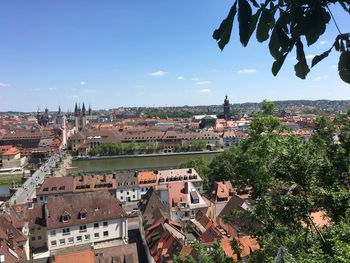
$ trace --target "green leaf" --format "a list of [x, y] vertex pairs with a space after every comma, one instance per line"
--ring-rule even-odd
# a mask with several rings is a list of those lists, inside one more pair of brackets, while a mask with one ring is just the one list
[[223, 50], [226, 45], [230, 40], [230, 38], [233, 26], [233, 22], [237, 11], [237, 1], [235, 1], [235, 2], [231, 8], [229, 13], [227, 17], [223, 20], [218, 29], [216, 29], [213, 33], [213, 37], [218, 43], [219, 49]]
[[253, 5], [254, 7], [259, 8], [260, 6], [256, 0], [249, 0]]
[[249, 30], [248, 41], [249, 42], [251, 36], [255, 30], [257, 25], [257, 22], [260, 16], [261, 12], [261, 10], [258, 10], [253, 16], [251, 22], [249, 26], [250, 26]]
[[273, 63], [272, 68], [271, 70], [273, 75], [276, 76], [280, 70], [288, 54], [287, 52], [286, 54], [285, 54], [278, 59]]
[[280, 53], [283, 53], [279, 51], [280, 47], [280, 44], [277, 32], [277, 28], [275, 27], [272, 32], [269, 43], [269, 47], [270, 53], [276, 60], [283, 54]]
[[243, 46], [247, 46], [249, 39], [250, 24], [252, 19], [252, 10], [250, 5], [247, 0], [238, 0], [238, 8], [239, 6], [238, 13], [239, 29], [240, 41]]
[[310, 70], [307, 64], [304, 51], [302, 42], [301, 41], [299, 37], [296, 42], [296, 51], [298, 63], [294, 66], [295, 71], [297, 76], [302, 79], [305, 79]]
[[269, 31], [271, 27], [271, 25], [270, 25], [273, 19], [274, 19], [270, 12], [270, 10], [264, 9], [262, 11], [261, 17], [258, 24], [256, 33], [256, 37], [258, 41], [262, 43], [262, 42], [266, 41], [269, 37]]
[[343, 52], [342, 52], [339, 59], [338, 68], [340, 78], [345, 82], [349, 84], [350, 84], [350, 51], [345, 51]]
[[315, 67], [314, 66], [325, 58], [328, 57], [328, 56], [330, 53], [333, 47], [333, 45], [330, 49], [324, 52], [320, 55], [315, 56], [312, 60], [312, 63], [311, 67]]
[[284, 51], [288, 49], [290, 44], [290, 40], [288, 36], [284, 31], [281, 26], [280, 23], [276, 23], [277, 33], [279, 41], [281, 47]]
[[326, 11], [327, 10], [318, 3], [316, 3], [310, 10], [305, 13], [305, 17], [303, 17], [300, 24], [301, 28], [301, 33], [306, 36], [305, 37], [307, 41], [308, 46], [314, 44], [325, 31], [326, 27], [326, 25], [330, 20], [330, 14]]

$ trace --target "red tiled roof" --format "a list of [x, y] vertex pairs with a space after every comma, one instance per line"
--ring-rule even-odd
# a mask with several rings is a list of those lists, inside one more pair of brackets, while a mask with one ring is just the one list
[[[97, 192], [91, 192], [75, 194], [69, 194], [62, 196], [54, 197], [56, 196], [49, 196], [47, 200], [47, 206], [48, 212], [47, 225], [48, 229], [53, 229], [89, 223], [119, 218], [128, 216], [122, 208], [117, 199], [112, 196], [108, 191], [99, 191]], [[82, 209], [85, 209], [87, 214], [85, 219], [80, 219], [79, 214]], [[63, 222], [62, 216], [68, 214], [69, 218], [67, 222]]]
[[[25, 251], [23, 247], [24, 243], [27, 239], [24, 234], [15, 228], [8, 217], [3, 214], [0, 218], [0, 238], [2, 239], [0, 247], [0, 254], [5, 255], [5, 263], [12, 263], [27, 259]], [[9, 236], [12, 232], [13, 236], [13, 245], [11, 248]]]
[[49, 263], [68, 263], [72, 262], [77, 263], [94, 263], [95, 261], [95, 254], [93, 250], [91, 249], [87, 249], [79, 251], [78, 251], [61, 254], [56, 255], [50, 259]]
[[20, 153], [19, 149], [15, 147], [13, 147], [7, 150], [7, 151], [3, 153], [3, 156], [12, 156], [16, 155]]

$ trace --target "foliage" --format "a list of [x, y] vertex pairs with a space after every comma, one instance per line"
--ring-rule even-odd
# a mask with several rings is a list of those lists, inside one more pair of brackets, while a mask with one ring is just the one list
[[[236, 147], [227, 150], [213, 159], [207, 170], [209, 185], [213, 185], [213, 181], [230, 180], [239, 191], [249, 187], [252, 200], [256, 201], [250, 216], [260, 223], [260, 227], [250, 230], [250, 234], [256, 237], [262, 249], [254, 252], [245, 260], [249, 262], [350, 262], [350, 190], [350, 112], [338, 116], [333, 120], [323, 117], [316, 119], [314, 134], [308, 142], [299, 137], [289, 134], [289, 130], [276, 118], [267, 114], [257, 115], [252, 122], [249, 131], [249, 138], [243, 141]], [[323, 230], [314, 225], [310, 216], [311, 212], [323, 210], [332, 220], [332, 224]], [[234, 220], [241, 215], [232, 210], [229, 220]], [[232, 246], [237, 252], [240, 247], [238, 243], [233, 242]]]
[[140, 143], [132, 142], [130, 143], [107, 143], [101, 144], [95, 147], [90, 150], [89, 154], [93, 156], [98, 155], [106, 156], [121, 155], [125, 154], [146, 153], [155, 153], [160, 152], [163, 148], [162, 144], [149, 142], [150, 143]]
[[202, 244], [197, 242], [192, 245], [193, 248], [195, 252], [196, 257], [195, 258], [190, 255], [183, 255], [177, 256], [174, 258], [174, 262], [177, 263], [193, 263], [197, 262], [204, 263], [230, 263], [234, 261], [226, 256], [220, 245], [220, 241], [219, 239], [214, 242], [213, 246], [209, 249], [208, 249]]
[[275, 105], [274, 102], [266, 100], [263, 100], [261, 104], [261, 107], [264, 114], [268, 115], [272, 115], [275, 109]]
[[[295, 75], [304, 80], [311, 69], [307, 62], [304, 50], [305, 41], [308, 46], [315, 44], [320, 37], [325, 33], [327, 26], [332, 18], [332, 14], [329, 8], [330, 4], [339, 4], [349, 16], [350, 12], [350, 2], [347, 0], [310, 0], [300, 1], [278, 0], [267, 0], [259, 3], [255, 0], [235, 0], [227, 16], [213, 33], [213, 37], [217, 42], [220, 49], [223, 50], [226, 45], [230, 40], [236, 14], [238, 15], [238, 24], [240, 41], [243, 46], [247, 46], [253, 33], [255, 32], [257, 41], [261, 43], [269, 40], [269, 50], [271, 55], [275, 60], [272, 66], [272, 73], [276, 76], [284, 63], [287, 56], [295, 49], [297, 62], [294, 67]], [[333, 48], [340, 53], [338, 68], [340, 78], [345, 82], [350, 83], [350, 33], [341, 33], [338, 27], [339, 33], [331, 47], [323, 53], [313, 58], [311, 68], [329, 55]]]

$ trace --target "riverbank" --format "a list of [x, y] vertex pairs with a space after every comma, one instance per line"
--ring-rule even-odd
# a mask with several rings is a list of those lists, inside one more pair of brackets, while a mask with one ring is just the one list
[[178, 168], [181, 164], [193, 159], [202, 158], [209, 163], [214, 157], [223, 151], [207, 151], [205, 152], [197, 152], [175, 153], [158, 154], [150, 156], [149, 154], [138, 156], [133, 155], [132, 158], [129, 156], [119, 156], [116, 158], [98, 158], [82, 160], [72, 160], [72, 166], [70, 170], [70, 174], [91, 173], [97, 173], [117, 171], [127, 171], [144, 170], [163, 169]]
[[14, 183], [15, 184], [21, 184], [22, 182], [22, 175], [14, 175], [12, 176], [8, 176], [0, 177], [0, 185], [6, 186], [11, 185]]
[[200, 154], [198, 155], [207, 154], [213, 154], [220, 153], [224, 152], [224, 149], [218, 149], [220, 150], [206, 151], [199, 151], [183, 152], [179, 152], [161, 153], [143, 154], [123, 155], [103, 156], [89, 156], [78, 158], [73, 157], [73, 161], [79, 161], [94, 160], [113, 159], [122, 158], [149, 157], [169, 156], [182, 155], [193, 155]]

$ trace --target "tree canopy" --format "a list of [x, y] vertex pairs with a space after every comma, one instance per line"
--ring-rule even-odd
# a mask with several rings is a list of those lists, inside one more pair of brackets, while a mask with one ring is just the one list
[[281, 68], [287, 56], [295, 49], [297, 62], [294, 67], [295, 75], [304, 80], [310, 71], [310, 67], [307, 62], [304, 50], [304, 45], [310, 46], [316, 43], [320, 36], [324, 34], [327, 26], [332, 19], [336, 25], [339, 33], [328, 50], [312, 59], [311, 67], [313, 67], [329, 55], [333, 49], [340, 53], [338, 66], [339, 76], [345, 82], [350, 84], [350, 33], [341, 32], [337, 25], [329, 6], [335, 4], [339, 4], [347, 15], [350, 15], [350, 0], [298, 0], [294, 1], [286, 0], [266, 0], [259, 3], [255, 0], [235, 0], [227, 16], [213, 33], [213, 37], [217, 42], [220, 49], [223, 50], [230, 40], [234, 22], [237, 16], [240, 41], [243, 46], [247, 46], [254, 32], [259, 43], [269, 41], [269, 50], [271, 55], [275, 60], [272, 66], [272, 73], [275, 77]]
[[[255, 204], [251, 214], [254, 219], [261, 223], [261, 227], [251, 230], [250, 234], [256, 237], [262, 249], [254, 252], [245, 260], [248, 262], [350, 262], [350, 167], [350, 112], [340, 115], [333, 119], [322, 117], [317, 118], [313, 135], [308, 141], [294, 134], [275, 117], [267, 113], [255, 116], [251, 124], [248, 138], [240, 142], [238, 146], [227, 150], [213, 159], [208, 167], [199, 161], [200, 166], [204, 166], [207, 176], [208, 184], [212, 185], [214, 181], [230, 180], [237, 190], [250, 189], [250, 195]], [[331, 223], [325, 228], [319, 227], [312, 221], [311, 214], [320, 211], [330, 217]], [[184, 262], [196, 262], [194, 261], [180, 261]]]

